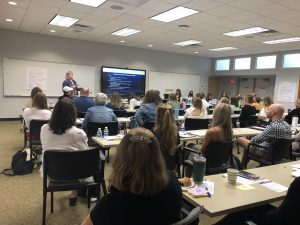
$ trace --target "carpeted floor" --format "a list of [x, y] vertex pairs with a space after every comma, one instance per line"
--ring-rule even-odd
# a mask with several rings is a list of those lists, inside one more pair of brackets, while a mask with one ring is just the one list
[[[42, 179], [39, 174], [37, 167], [31, 175], [9, 177], [4, 175], [0, 175], [0, 225], [37, 225], [41, 224], [42, 216]], [[69, 207], [68, 202], [68, 192], [54, 193], [54, 213], [50, 214], [50, 195], [48, 195], [47, 214], [47, 225], [71, 225], [80, 224], [89, 213], [89, 209], [87, 207], [86, 199], [80, 198], [76, 206], [74, 207]], [[19, 121], [0, 121], [0, 171], [6, 168], [10, 168], [11, 158], [16, 151], [22, 149], [23, 145], [23, 135], [19, 132], [21, 125]], [[211, 218], [202, 213], [200, 225], [207, 225], [212, 224], [220, 219], [222, 217]], [[110, 163], [106, 165], [105, 173], [107, 177], [111, 170]], [[113, 158], [116, 149], [112, 148], [110, 152], [111, 159]], [[256, 166], [255, 164], [251, 164], [249, 168]], [[94, 205], [92, 203], [91, 209]]]

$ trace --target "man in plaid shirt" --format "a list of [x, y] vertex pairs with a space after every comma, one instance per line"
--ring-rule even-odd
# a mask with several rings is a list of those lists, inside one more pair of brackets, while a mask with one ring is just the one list
[[282, 119], [284, 111], [283, 105], [279, 104], [273, 104], [268, 108], [267, 113], [267, 117], [272, 121], [265, 129], [262, 133], [255, 136], [250, 140], [243, 137], [237, 139], [238, 144], [244, 148], [244, 153], [242, 159], [242, 164], [245, 168], [247, 162], [246, 161], [247, 156], [248, 152], [248, 146], [250, 142], [263, 146], [268, 148], [260, 148], [255, 146], [251, 146], [249, 150], [251, 154], [261, 158], [268, 159], [270, 154], [269, 154], [272, 149], [272, 145], [274, 144], [277, 139], [282, 138], [287, 138], [285, 139], [291, 138], [292, 134], [291, 129], [289, 124]]

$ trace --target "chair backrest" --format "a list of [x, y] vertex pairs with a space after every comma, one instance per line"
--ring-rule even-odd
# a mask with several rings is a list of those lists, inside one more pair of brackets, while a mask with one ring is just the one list
[[84, 118], [86, 113], [87, 112], [77, 112], [77, 118]]
[[139, 106], [135, 106], [134, 109], [139, 109], [141, 107]]
[[191, 118], [186, 118], [185, 121], [185, 130], [195, 130], [204, 129], [208, 129], [208, 124], [209, 120], [207, 119]]
[[43, 125], [48, 123], [50, 121], [46, 120], [31, 120], [30, 123], [30, 138], [31, 140], [34, 136], [34, 140], [40, 140], [40, 136], [41, 128]]
[[232, 122], [232, 126], [233, 128], [237, 128], [237, 118], [233, 117], [231, 119]]
[[246, 121], [240, 121], [240, 127], [248, 127], [257, 125], [257, 116], [255, 115], [248, 115], [245, 120]]
[[273, 163], [280, 161], [285, 158], [289, 158], [291, 155], [291, 145], [294, 140], [295, 139], [287, 139], [281, 138], [277, 140], [276, 140], [274, 144], [273, 145], [271, 153], [272, 164]]
[[185, 112], [184, 109], [179, 109], [179, 116], [184, 116]]
[[144, 128], [151, 130], [153, 129], [155, 125], [155, 121], [146, 121], [143, 125]]
[[[43, 174], [46, 179], [48, 175], [51, 179], [58, 180], [74, 180], [86, 178], [95, 175], [99, 172], [99, 167], [100, 163], [99, 154], [100, 148], [93, 148], [91, 149], [74, 151], [58, 150], [48, 150], [44, 152], [43, 167]], [[97, 179], [99, 175], [95, 177]]]
[[92, 122], [88, 122], [87, 129], [87, 136], [90, 137], [95, 136], [99, 127], [100, 129], [101, 127], [102, 133], [105, 128], [106, 127], [107, 127], [109, 131], [109, 135], [117, 135], [119, 132], [119, 126], [118, 121], [111, 121], [113, 122], [102, 123]]
[[206, 165], [206, 170], [207, 174], [211, 174], [210, 171], [211, 170], [215, 168], [221, 167], [224, 164], [228, 164], [229, 161], [232, 154], [232, 150], [233, 142], [231, 141], [217, 142], [219, 141], [213, 141], [209, 142], [205, 151]]
[[127, 113], [126, 110], [113, 110], [113, 111], [117, 118], [118, 117], [127, 117]]
[[199, 206], [193, 209], [193, 210], [189, 212], [188, 216], [177, 222], [172, 224], [173, 225], [189, 225], [196, 221], [199, 217], [204, 207], [203, 206]]
[[170, 100], [168, 99], [162, 99], [163, 104], [164, 103], [166, 103]]

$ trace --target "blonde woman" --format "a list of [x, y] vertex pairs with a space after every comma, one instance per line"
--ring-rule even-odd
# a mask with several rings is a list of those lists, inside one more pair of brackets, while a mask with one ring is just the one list
[[125, 109], [122, 103], [120, 95], [118, 92], [113, 92], [113, 94], [112, 94], [110, 103], [109, 103], [105, 106], [114, 110], [125, 110]]
[[124, 224], [171, 224], [180, 220], [181, 202], [181, 189], [176, 179], [172, 173], [167, 173], [158, 140], [151, 131], [143, 128], [131, 129], [122, 140], [119, 146], [112, 167], [112, 173], [110, 177], [111, 183], [111, 192], [100, 199], [100, 200], [90, 213], [83, 223], [83, 225], [101, 224], [101, 225]]
[[189, 118], [201, 118], [207, 116], [207, 112], [206, 109], [204, 109], [201, 98], [199, 97], [193, 97], [192, 102], [192, 106], [186, 110], [186, 112], [184, 116], [184, 119]]
[[67, 86], [73, 89], [72, 96], [78, 96], [78, 91], [80, 91], [80, 88], [78, 88], [78, 84], [77, 83], [73, 78], [73, 73], [72, 71], [68, 71], [67, 73], [66, 71], [65, 79], [62, 84], [62, 88], [65, 88], [63, 87]]
[[269, 118], [267, 118], [267, 113], [268, 109], [273, 103], [272, 99], [268, 96], [264, 98], [263, 102], [263, 106], [258, 115], [258, 120], [265, 121], [265, 122], [269, 122]]
[[219, 103], [214, 109], [213, 114], [212, 127], [208, 129], [206, 133], [202, 144], [200, 149], [201, 149], [202, 154], [206, 155], [205, 154], [206, 149], [210, 141], [219, 141], [221, 142], [226, 141], [231, 141], [233, 137], [232, 125], [231, 116], [231, 107], [229, 104], [223, 103]]
[[158, 105], [156, 113], [156, 121], [154, 129], [154, 133], [156, 136], [160, 144], [160, 148], [165, 160], [167, 168], [168, 169], [173, 171], [175, 168], [176, 164], [176, 160], [180, 159], [176, 159], [177, 155], [175, 151], [176, 147], [180, 142], [180, 140], [178, 132], [178, 128], [176, 125], [172, 112], [172, 106], [168, 104], [162, 104], [162, 103]]

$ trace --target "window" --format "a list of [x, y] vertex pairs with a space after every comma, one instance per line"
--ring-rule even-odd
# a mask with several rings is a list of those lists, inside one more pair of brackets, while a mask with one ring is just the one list
[[300, 53], [296, 54], [285, 54], [284, 57], [283, 68], [289, 68], [300, 67]]
[[235, 60], [235, 64], [234, 69], [237, 70], [245, 70], [250, 69], [251, 59], [252, 58], [249, 57], [245, 58], [236, 58]]
[[220, 60], [216, 60], [215, 66], [215, 70], [218, 71], [222, 71], [229, 70], [230, 66], [230, 59], [222, 59]]
[[256, 68], [259, 69], [271, 69], [276, 67], [276, 58], [277, 56], [275, 55], [271, 55], [273, 56], [263, 56], [257, 57]]

